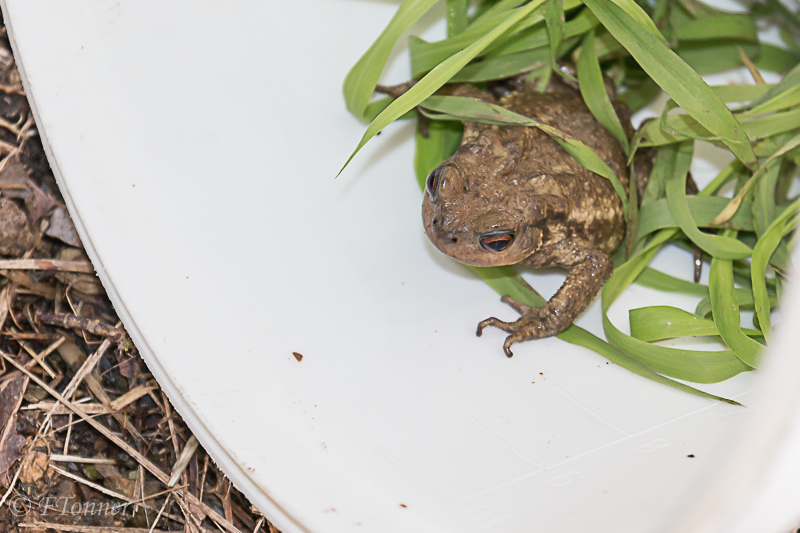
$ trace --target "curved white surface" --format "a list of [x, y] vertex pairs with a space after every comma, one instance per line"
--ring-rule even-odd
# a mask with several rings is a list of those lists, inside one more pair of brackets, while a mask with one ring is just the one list
[[[759, 520], [758, 498], [782, 482], [760, 473], [800, 463], [789, 438], [798, 440], [795, 385], [800, 366], [786, 336], [763, 376], [743, 375], [706, 389], [759, 407], [744, 419], [745, 410], [689, 396], [635, 376], [589, 351], [552, 339], [518, 345], [513, 360], [503, 357], [501, 331], [474, 338], [475, 323], [489, 315], [514, 316], [489, 289], [429, 246], [420, 224], [420, 196], [413, 174], [410, 123], [389, 126], [337, 181], [332, 179], [364, 130], [344, 109], [340, 88], [345, 73], [394, 13], [396, 2], [377, 0], [214, 1], [4, 0], [4, 15], [52, 166], [89, 253], [119, 313], [157, 379], [215, 460], [266, 515], [285, 533], [363, 531], [612, 531], [617, 533], [661, 530], [674, 523], [677, 531], [718, 531], [735, 509]], [[653, 292], [634, 285], [613, 309], [614, 322], [624, 325], [628, 308], [653, 300]], [[797, 497], [792, 505], [763, 504], [785, 526], [800, 514]], [[672, 271], [689, 275], [690, 260], [679, 254], [658, 259]], [[556, 273], [532, 276], [535, 287], [552, 292], [561, 280]], [[408, 76], [402, 53], [386, 77], [398, 82]], [[597, 304], [578, 323], [600, 334]], [[693, 309], [694, 299], [660, 294], [659, 302]], [[415, 31], [430, 31], [439, 11], [426, 18]], [[782, 445], [787, 456], [769, 466]]]

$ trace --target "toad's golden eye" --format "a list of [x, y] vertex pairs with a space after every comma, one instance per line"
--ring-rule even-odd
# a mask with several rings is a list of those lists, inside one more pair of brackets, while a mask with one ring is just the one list
[[429, 195], [431, 199], [435, 199], [438, 191], [439, 184], [441, 180], [441, 175], [443, 171], [443, 167], [438, 167], [429, 174], [426, 180], [426, 190]]
[[486, 250], [492, 252], [500, 252], [506, 249], [513, 241], [515, 235], [513, 231], [509, 230], [498, 230], [479, 235], [479, 244]]

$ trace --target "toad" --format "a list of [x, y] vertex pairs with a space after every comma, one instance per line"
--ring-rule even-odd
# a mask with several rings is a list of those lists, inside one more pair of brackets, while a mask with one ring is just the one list
[[[538, 268], [556, 266], [568, 269], [566, 281], [544, 307], [532, 308], [506, 296], [502, 299], [522, 315], [517, 321], [506, 322], [494, 317], [482, 321], [477, 328], [478, 337], [489, 325], [509, 333], [504, 343], [504, 351], [510, 358], [512, 344], [531, 339], [548, 337], [560, 333], [590, 304], [612, 272], [612, 254], [625, 239], [625, 221], [622, 202], [609, 180], [586, 169], [545, 133], [534, 127], [491, 125], [465, 121], [462, 144], [456, 153], [431, 172], [427, 179], [422, 211], [426, 235], [440, 251], [464, 264], [483, 267], [521, 264]], [[595, 151], [616, 174], [627, 192], [629, 179], [625, 153], [619, 142], [594, 117], [585, 104], [576, 85], [555, 75], [544, 93], [535, 91], [529, 83], [517, 81], [499, 97], [470, 85], [458, 85], [451, 94], [471, 97], [496, 104], [554, 127], [581, 141]], [[624, 103], [614, 103], [617, 114], [629, 138], [633, 131]], [[648, 171], [641, 172], [648, 164], [637, 159], [637, 189], [641, 194]], [[615, 94], [609, 81], [607, 88], [612, 102]]]

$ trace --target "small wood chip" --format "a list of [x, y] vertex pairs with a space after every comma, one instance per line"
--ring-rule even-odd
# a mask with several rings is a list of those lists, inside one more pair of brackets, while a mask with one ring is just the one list
[[[44, 401], [33, 404], [31, 404], [21, 408], [21, 410], [41, 410], [48, 411], [53, 410], [52, 415], [55, 416], [67, 415], [73, 412], [71, 410], [57, 402], [49, 401]], [[102, 404], [92, 403], [84, 403], [74, 402], [75, 407], [87, 415], [103, 415], [112, 414], [110, 410]]]
[[67, 261], [51, 259], [10, 259], [6, 260], [0, 260], [0, 270], [34, 270], [53, 271], [74, 272], [92, 274], [95, 272], [91, 263], [83, 261]]
[[42, 312], [38, 310], [35, 316], [36, 320], [44, 324], [66, 328], [83, 330], [96, 335], [118, 339], [124, 337], [124, 331], [99, 320], [80, 317], [70, 314], [62, 314]]
[[111, 497], [130, 502], [135, 500], [124, 494], [114, 491], [83, 478], [52, 465], [49, 467], [63, 476], [85, 485]]
[[141, 385], [143, 386], [138, 386], [111, 402], [111, 409], [116, 411], [120, 410], [131, 403], [148, 394], [150, 390], [155, 390], [157, 387]]
[[90, 458], [71, 455], [65, 455], [53, 454], [49, 456], [51, 462], [67, 462], [91, 464], [115, 464], [117, 463], [114, 459], [100, 458]]
[[199, 446], [199, 443], [193, 434], [182, 451], [180, 456], [173, 467], [172, 473], [167, 486], [170, 488], [174, 487], [180, 477], [188, 465], [191, 458]]

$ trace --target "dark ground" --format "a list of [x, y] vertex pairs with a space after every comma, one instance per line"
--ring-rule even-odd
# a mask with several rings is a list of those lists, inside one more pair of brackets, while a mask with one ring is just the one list
[[0, 533], [57, 531], [93, 533], [167, 531], [244, 533], [255, 531], [278, 532], [220, 472], [169, 403], [126, 334], [92, 268], [67, 213], [38, 136], [3, 26], [0, 30]]

